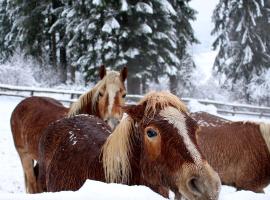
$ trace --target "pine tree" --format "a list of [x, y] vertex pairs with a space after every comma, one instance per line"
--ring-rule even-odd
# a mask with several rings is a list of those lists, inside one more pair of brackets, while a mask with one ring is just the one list
[[213, 45], [215, 49], [220, 48], [214, 64], [214, 70], [221, 74], [225, 74], [227, 79], [227, 83], [231, 81], [235, 84], [239, 82], [238, 86], [242, 85], [241, 90], [244, 90], [246, 100], [249, 100], [248, 85], [254, 75], [260, 75], [269, 67], [270, 57], [270, 50], [269, 46], [270, 42], [270, 37], [269, 33], [270, 29], [269, 19], [270, 9], [269, 3], [265, 0], [221, 0], [214, 11], [213, 19], [215, 23], [215, 27], [212, 34], [218, 34], [217, 38]]
[[[101, 0], [87, 1], [83, 0], [32, 0], [26, 1], [18, 0], [16, 1], [8, 1], [8, 15], [11, 20], [12, 26], [7, 35], [5, 42], [8, 48], [14, 50], [19, 47], [26, 55], [30, 55], [58, 68], [60, 72], [62, 82], [65, 82], [67, 74], [67, 68], [72, 67], [73, 75], [75, 68], [84, 72], [86, 81], [92, 81], [96, 79], [96, 68], [103, 64], [114, 69], [119, 69], [125, 65], [129, 67], [128, 86], [129, 93], [141, 93], [141, 87], [144, 92], [147, 90], [147, 82], [152, 81], [158, 82], [158, 78], [166, 74], [173, 79], [174, 91], [178, 84], [178, 77], [180, 73], [190, 73], [190, 69], [194, 67], [194, 63], [190, 62], [183, 62], [188, 55], [186, 51], [187, 45], [196, 41], [194, 37], [192, 29], [189, 22], [194, 19], [195, 12], [188, 6], [189, 0], [168, 0], [140, 1], [120, 0], [116, 1], [110, 0], [105, 1]], [[189, 63], [188, 66], [183, 66], [183, 63]], [[181, 77], [189, 77], [181, 75]]]
[[[173, 21], [175, 21], [174, 26], [176, 30], [176, 34], [177, 38], [175, 41], [176, 45], [176, 48], [174, 52], [174, 56], [176, 61], [173, 65], [167, 67], [174, 67], [177, 72], [169, 71], [168, 75], [170, 79], [170, 90], [175, 93], [181, 96], [185, 95], [187, 96], [192, 89], [191, 79], [191, 75], [194, 71], [196, 66], [192, 59], [187, 50], [188, 46], [194, 43], [198, 42], [194, 35], [194, 33], [190, 23], [191, 20], [195, 20], [195, 16], [196, 12], [189, 5], [190, 0], [175, 0], [171, 2], [175, 8], [177, 15]], [[185, 88], [182, 87], [185, 86]]]
[[43, 13], [46, 8], [42, 1], [34, 0], [25, 1], [21, 0], [15, 1], [8, 1], [8, 5], [7, 7], [9, 19], [11, 19], [12, 27], [10, 31], [6, 37], [7, 46], [12, 49], [19, 48], [24, 51], [25, 55], [30, 55], [42, 61], [44, 42], [44, 23], [45, 19]]
[[1, 1], [0, 2], [0, 38], [0, 62], [5, 62], [12, 53], [12, 51], [11, 50], [7, 48], [6, 41], [6, 36], [9, 32], [11, 28], [11, 23], [8, 16], [7, 11], [7, 0], [3, 0]]

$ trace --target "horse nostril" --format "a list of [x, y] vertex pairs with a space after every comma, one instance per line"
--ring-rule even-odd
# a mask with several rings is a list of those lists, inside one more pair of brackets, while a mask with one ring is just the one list
[[187, 185], [189, 189], [193, 194], [197, 196], [201, 196], [203, 192], [201, 187], [200, 182], [198, 178], [192, 178], [188, 181]]

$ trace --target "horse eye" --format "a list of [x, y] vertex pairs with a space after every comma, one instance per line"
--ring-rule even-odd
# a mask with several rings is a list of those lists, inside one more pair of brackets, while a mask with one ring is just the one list
[[102, 97], [103, 95], [103, 93], [99, 92], [99, 96]]
[[123, 93], [122, 98], [125, 98], [126, 96], [126, 94], [124, 94]]
[[157, 136], [157, 132], [151, 129], [147, 131], [147, 134], [149, 138], [152, 138]]

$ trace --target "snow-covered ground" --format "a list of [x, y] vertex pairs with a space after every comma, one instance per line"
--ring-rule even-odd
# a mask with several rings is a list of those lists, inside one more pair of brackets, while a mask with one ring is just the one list
[[[107, 199], [130, 200], [140, 199], [155, 200], [162, 200], [163, 198], [146, 187], [142, 186], [128, 186], [116, 184], [109, 184], [93, 181], [87, 181], [83, 187], [78, 192], [74, 192], [47, 193], [34, 195], [24, 194], [24, 187], [23, 174], [19, 158], [13, 144], [12, 135], [10, 129], [10, 116], [15, 106], [23, 99], [12, 97], [6, 97], [0, 96], [0, 200], [23, 200], [28, 199], [47, 200], [66, 199], [64, 200], [75, 199], [81, 199], [79, 200], [88, 199], [103, 200]], [[270, 200], [270, 185], [265, 190], [265, 194], [258, 194], [248, 191], [236, 191], [233, 187], [223, 186], [221, 191], [220, 200]], [[213, 107], [202, 107], [193, 102], [194, 103], [190, 105], [192, 110], [197, 110], [200, 106], [203, 110], [207, 110], [211, 112], [215, 112]], [[246, 120], [246, 117], [239, 117], [234, 120]], [[270, 123], [270, 119], [265, 119], [263, 120]]]

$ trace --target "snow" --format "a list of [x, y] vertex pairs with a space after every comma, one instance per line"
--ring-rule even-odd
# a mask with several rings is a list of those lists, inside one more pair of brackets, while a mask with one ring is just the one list
[[202, 111], [207, 112], [214, 115], [217, 115], [217, 108], [213, 105], [204, 105], [195, 100], [191, 100], [188, 104], [188, 109], [189, 107], [190, 112], [197, 112]]
[[152, 32], [152, 30], [150, 26], [145, 23], [143, 24], [141, 24], [139, 28], [139, 32], [145, 34], [151, 34]]
[[250, 63], [251, 63], [253, 55], [253, 53], [249, 45], [247, 45], [244, 50], [243, 52], [244, 54], [243, 63], [244, 65]]
[[162, 11], [168, 14], [174, 15], [178, 14], [176, 12], [170, 3], [171, 2], [169, 2], [166, 0], [158, 0], [158, 2], [162, 5], [161, 9], [164, 10]]
[[127, 0], [121, 0], [121, 9], [119, 10], [123, 11], [127, 11], [128, 9], [128, 5], [126, 1]]
[[149, 5], [146, 3], [142, 2], [138, 2], [136, 5], [136, 11], [139, 12], [151, 14], [153, 14], [153, 8]]
[[134, 57], [140, 54], [138, 53], [140, 53], [138, 49], [134, 48], [129, 48], [125, 53], [126, 56], [130, 58], [136, 58]]
[[[73, 192], [69, 191], [54, 193], [45, 193], [32, 195], [24, 193], [24, 188], [23, 173], [18, 155], [14, 147], [12, 136], [10, 129], [10, 122], [9, 122], [11, 114], [16, 105], [23, 99], [21, 98], [0, 96], [0, 158], [1, 162], [0, 167], [0, 200], [33, 200], [31, 199], [40, 200], [59, 200], [63, 199], [68, 200], [78, 199], [83, 200], [106, 200], [110, 199], [127, 200], [165, 200], [159, 194], [155, 193], [145, 186], [130, 186], [118, 184], [108, 184], [96, 181], [88, 180], [79, 191]], [[235, 188], [227, 186], [222, 186], [221, 194], [219, 200], [270, 200], [270, 185], [265, 190], [265, 194], [258, 194], [248, 191], [236, 191]], [[213, 107], [209, 106], [204, 107], [197, 102], [193, 101], [189, 105], [193, 111], [206, 110], [213, 113], [215, 111]], [[73, 133], [70, 132], [71, 139], [74, 141]], [[241, 119], [248, 119], [244, 115]], [[233, 120], [238, 120], [241, 118], [239, 117]], [[270, 123], [269, 118], [266, 122]]]
[[36, 65], [33, 63], [28, 63], [26, 64], [19, 56], [15, 55], [12, 61], [5, 64], [0, 64], [0, 83], [10, 84], [15, 85], [20, 85], [33, 86], [33, 85], [37, 86], [38, 85], [37, 81], [34, 78], [34, 73], [30, 66], [32, 66]]
[[111, 33], [113, 29], [117, 29], [120, 28], [120, 25], [117, 20], [113, 17], [109, 19], [108, 19], [103, 26], [102, 29], [103, 32]]
[[[23, 173], [19, 157], [18, 156], [13, 143], [13, 140], [10, 128], [10, 119], [11, 113], [20, 100], [22, 100], [21, 98], [17, 98], [7, 97], [0, 96], [0, 158], [1, 162], [0, 167], [0, 192], [9, 193], [19, 193], [24, 192], [24, 184]], [[1, 193], [0, 198], [1, 200]]]
[[95, 5], [97, 5], [97, 6], [102, 4], [102, 1], [100, 0], [94, 0], [91, 2]]

